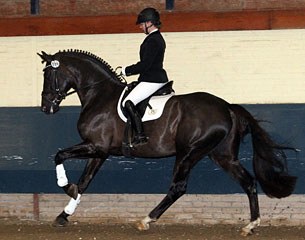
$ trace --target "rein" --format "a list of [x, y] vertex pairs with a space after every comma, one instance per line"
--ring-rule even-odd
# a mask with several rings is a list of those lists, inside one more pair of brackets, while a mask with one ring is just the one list
[[[85, 89], [90, 88], [99, 84], [103, 82], [102, 81], [92, 84], [86, 86], [78, 89], [78, 90], [82, 90]], [[65, 97], [73, 94], [77, 92], [77, 90], [73, 90], [65, 94]]]
[[[91, 84], [90, 84], [84, 87], [77, 89], [80, 90], [81, 90], [93, 87], [93, 86], [100, 85], [98, 84], [102, 83], [102, 81], [98, 82], [95, 83]], [[72, 90], [72, 91], [65, 94], [65, 97], [73, 94], [77, 92], [77, 90]], [[127, 82], [123, 75], [121, 74], [122, 75], [118, 75], [125, 81], [122, 81], [120, 82], [126, 85], [127, 85]], [[107, 78], [110, 79], [111, 79], [111, 77]]]

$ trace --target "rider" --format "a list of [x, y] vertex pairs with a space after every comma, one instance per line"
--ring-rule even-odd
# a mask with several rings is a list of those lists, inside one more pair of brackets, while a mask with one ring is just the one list
[[139, 74], [137, 86], [132, 90], [123, 102], [123, 106], [131, 120], [131, 121], [136, 133], [134, 141], [132, 144], [133, 146], [147, 143], [148, 138], [144, 134], [143, 126], [141, 118], [135, 107], [140, 102], [154, 93], [168, 82], [167, 74], [163, 67], [163, 63], [166, 44], [159, 30], [161, 25], [159, 12], [153, 8], [146, 8], [140, 12], [137, 18], [136, 24], [142, 29], [147, 36], [144, 40], [140, 47], [140, 61], [135, 64], [126, 67], [122, 67], [122, 74], [126, 76]]

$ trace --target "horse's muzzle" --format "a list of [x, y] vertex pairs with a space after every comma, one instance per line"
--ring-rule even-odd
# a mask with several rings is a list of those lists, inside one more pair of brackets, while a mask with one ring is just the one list
[[48, 107], [44, 105], [44, 106], [41, 107], [41, 111], [45, 113], [46, 114], [54, 114], [59, 111], [59, 106], [57, 105], [52, 105], [49, 107]]

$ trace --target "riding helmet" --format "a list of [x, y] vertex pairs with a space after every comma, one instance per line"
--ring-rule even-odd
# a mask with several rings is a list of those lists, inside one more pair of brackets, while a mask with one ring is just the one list
[[160, 15], [158, 11], [156, 9], [152, 8], [149, 7], [142, 10], [138, 15], [137, 19], [136, 24], [139, 24], [144, 22], [151, 21], [155, 26], [160, 27], [161, 24], [160, 19]]

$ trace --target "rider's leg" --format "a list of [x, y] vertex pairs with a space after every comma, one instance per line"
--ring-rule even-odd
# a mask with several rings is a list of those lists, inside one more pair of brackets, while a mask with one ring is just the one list
[[137, 110], [135, 106], [140, 102], [151, 95], [163, 86], [164, 86], [165, 83], [156, 83], [144, 82], [140, 82], [129, 94], [125, 99], [123, 102], [123, 105], [128, 115], [131, 119], [132, 125], [136, 132], [136, 135], [134, 140], [133, 145], [145, 144], [147, 141], [147, 137], [145, 136], [141, 117], [137, 111]]
[[129, 101], [125, 102], [125, 109], [127, 112], [131, 120], [132, 125], [136, 133], [134, 141], [132, 144], [135, 145], [139, 145], [147, 143], [147, 137], [145, 136], [142, 122], [141, 118], [132, 101], [128, 100]]
[[135, 106], [139, 103], [145, 99], [150, 96], [166, 84], [167, 83], [157, 83], [145, 82], [141, 82], [137, 84], [137, 85], [128, 95], [124, 100], [123, 102], [123, 106], [125, 106], [125, 103], [130, 99]]

